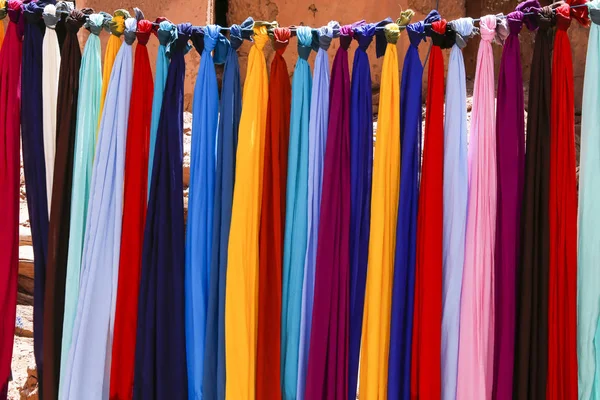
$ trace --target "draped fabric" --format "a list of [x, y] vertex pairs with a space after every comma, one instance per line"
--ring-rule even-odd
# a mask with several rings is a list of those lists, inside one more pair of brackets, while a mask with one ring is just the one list
[[[98, 36], [101, 31], [104, 20], [104, 16], [100, 14], [91, 14], [84, 25], [91, 33], [86, 42], [79, 72], [79, 89], [72, 175], [71, 198], [71, 207], [69, 225], [61, 228], [69, 230], [63, 320], [60, 371], [65, 371], [71, 345], [73, 329], [79, 297], [81, 263], [85, 233], [92, 172], [92, 166], [95, 152], [96, 132], [99, 111], [101, 88], [101, 65], [100, 40]], [[66, 374], [60, 373], [60, 399], [66, 395], [64, 391]]]
[[[43, 6], [34, 2], [23, 5], [24, 30], [23, 43], [23, 59], [21, 73], [21, 99], [23, 112], [21, 116], [21, 129], [23, 165], [34, 256], [34, 354], [39, 377], [43, 379], [43, 360], [44, 298], [46, 274], [46, 261], [48, 245], [48, 211], [46, 189], [46, 179], [44, 149], [42, 104], [43, 100], [41, 87], [42, 83], [42, 43], [45, 25], [42, 19]], [[43, 380], [39, 379], [40, 387], [43, 388]]]
[[308, 229], [302, 291], [302, 299], [298, 361], [297, 399], [305, 399], [306, 378], [310, 343], [314, 294], [315, 274], [320, 207], [321, 202], [323, 171], [329, 112], [329, 62], [327, 51], [331, 43], [334, 33], [339, 33], [339, 23], [332, 21], [326, 26], [322, 27], [313, 33], [313, 41], [318, 45], [318, 49], [314, 64], [314, 77], [311, 95], [309, 122], [308, 185], [308, 204], [307, 213]]
[[89, 397], [105, 399], [109, 397], [109, 386], [116, 300], [121, 237], [121, 226], [123, 210], [123, 190], [125, 150], [132, 83], [132, 44], [135, 39], [136, 21], [133, 17], [125, 20], [125, 40], [115, 60], [107, 93], [107, 105], [102, 114], [93, 170], [81, 268], [80, 293], [66, 373], [64, 394], [66, 398], [80, 398]]
[[350, 137], [349, 133], [350, 115], [350, 78], [348, 60], [348, 49], [352, 40], [354, 25], [345, 25], [340, 30], [340, 46], [335, 55], [331, 78], [329, 119], [323, 177], [323, 189], [320, 216], [317, 252], [313, 311], [305, 397], [309, 399], [320, 399], [345, 400], [348, 396], [347, 369], [348, 365], [349, 256], [350, 182]]
[[437, 20], [431, 24], [430, 32], [433, 42], [429, 56], [428, 81], [426, 107], [425, 133], [421, 179], [421, 187], [418, 208], [414, 311], [411, 375], [411, 398], [434, 399], [441, 397], [441, 333], [442, 307], [443, 222], [444, 128], [444, 63], [441, 45], [437, 41], [444, 38], [447, 24], [445, 20]]
[[419, 57], [418, 46], [425, 38], [424, 23], [431, 23], [432, 15], [425, 20], [406, 26], [410, 42], [404, 61], [400, 91], [400, 124], [401, 168], [399, 196], [399, 202], [395, 212], [397, 228], [394, 239], [389, 239], [394, 250], [389, 261], [393, 263], [389, 266], [393, 279], [391, 304], [389, 348], [389, 365], [387, 395], [393, 399], [410, 399], [411, 362], [414, 285], [415, 276], [417, 225], [418, 208], [422, 118], [422, 84], [423, 66]]
[[[373, 148], [373, 120], [371, 74], [368, 56], [366, 52], [374, 37], [377, 24], [371, 23], [357, 27], [354, 33], [354, 38], [358, 43], [358, 47], [355, 52], [352, 71], [351, 90], [350, 143], [351, 204], [350, 221], [350, 252], [349, 299], [350, 303], [349, 314], [349, 356], [348, 395], [349, 399], [355, 399], [358, 376], [358, 364], [360, 352], [360, 344], [367, 268], [369, 241]], [[381, 25], [386, 25], [392, 22], [389, 18]]]
[[398, 59], [396, 44], [400, 34], [398, 24], [389, 24], [384, 28], [387, 43], [382, 69], [375, 154], [373, 165], [373, 187], [371, 197], [371, 221], [368, 260], [369, 266], [377, 266], [367, 270], [362, 337], [359, 396], [374, 400], [387, 398], [388, 356], [390, 337], [390, 319], [392, 295], [392, 284], [400, 179], [400, 171], [398, 167], [400, 163], [400, 90]]
[[152, 105], [152, 117], [150, 135], [148, 165], [148, 197], [150, 190], [151, 184], [153, 163], [155, 151], [155, 146], [161, 111], [164, 90], [166, 84], [169, 65], [169, 47], [177, 37], [177, 26], [168, 21], [164, 20], [159, 22], [158, 29], [154, 30], [159, 42], [155, 68], [155, 72], [154, 91]]
[[187, 390], [184, 299], [185, 249], [184, 239], [183, 184], [183, 96], [185, 73], [185, 55], [189, 49], [188, 43], [192, 30], [191, 24], [179, 24], [177, 28], [177, 39], [171, 48], [171, 61], [164, 92], [157, 137], [152, 180], [145, 227], [138, 311], [133, 398], [137, 400], [186, 399], [188, 395]]
[[464, 244], [467, 216], [468, 177], [467, 168], [467, 130], [466, 77], [462, 49], [466, 44], [466, 39], [473, 34], [473, 20], [469, 18], [461, 18], [450, 23], [452, 28], [456, 33], [456, 42], [451, 51], [447, 75], [446, 88], [444, 131], [443, 236], [442, 338], [441, 357], [441, 399], [446, 400], [454, 400], [456, 395], [461, 288], [464, 259]]
[[312, 80], [308, 58], [311, 52], [312, 37], [311, 28], [300, 26], [296, 30], [299, 57], [293, 74], [287, 177], [283, 274], [281, 324], [281, 373], [284, 399], [297, 399], [298, 364], [303, 281], [308, 231], [308, 181], [309, 123]]
[[137, 328], [137, 311], [144, 228], [146, 216], [147, 194], [147, 175], [149, 138], [151, 119], [151, 107], [153, 88], [153, 80], [148, 51], [146, 46], [151, 36], [152, 23], [144, 19], [137, 8], [136, 13], [138, 17], [136, 34], [138, 42], [136, 47], [132, 83], [132, 100], [129, 107], [124, 172], [122, 234], [120, 244], [120, 252], [114, 330], [110, 376], [110, 399], [131, 399], [134, 375], [135, 347]]
[[20, 73], [22, 60], [22, 42], [23, 30], [20, 24], [22, 17], [21, 0], [7, 0], [7, 10], [9, 21], [5, 39], [0, 52], [0, 157], [2, 164], [0, 171], [0, 206], [3, 211], [4, 221], [0, 226], [0, 313], [3, 317], [0, 321], [0, 398], [5, 399], [8, 384], [13, 348], [17, 292], [19, 232], [20, 170], [20, 145], [21, 77]]
[[43, 16], [46, 27], [42, 45], [43, 68], [42, 72], [43, 120], [44, 152], [45, 160], [48, 215], [50, 215], [51, 207], [55, 149], [56, 145], [56, 128], [58, 87], [60, 64], [61, 64], [60, 49], [55, 29], [60, 19], [60, 14], [56, 15], [56, 6], [53, 4], [49, 4], [44, 7]]
[[549, 211], [550, 258], [549, 271], [548, 339], [548, 374], [547, 399], [577, 398], [578, 394], [577, 348], [577, 187], [574, 121], [574, 97], [571, 47], [567, 33], [572, 17], [585, 26], [589, 25], [588, 7], [570, 8], [570, 5], [584, 4], [584, 0], [566, 1], [555, 9], [557, 30], [555, 35], [552, 68], [551, 121], [550, 154]]
[[496, 399], [512, 399], [515, 328], [515, 297], [517, 264], [520, 253], [520, 234], [519, 230], [522, 207], [524, 172], [525, 135], [524, 128], [524, 101], [519, 36], [524, 17], [522, 11], [517, 10], [507, 16], [510, 33], [504, 44], [499, 74], [497, 101], [496, 136], [497, 178], [497, 198], [498, 206], [496, 219], [495, 270], [495, 313], [494, 372], [493, 395]]
[[242, 43], [243, 37], [248, 38], [252, 31], [253, 20], [249, 18], [241, 25], [232, 25], [230, 32], [231, 45], [227, 52], [221, 94], [217, 140], [217, 150], [213, 223], [213, 239], [208, 300], [206, 346], [204, 360], [203, 393], [205, 399], [225, 400], [225, 299], [228, 247], [233, 198], [238, 133], [242, 104], [240, 74], [237, 50]]
[[283, 56], [289, 42], [291, 31], [286, 28], [274, 28], [273, 45], [276, 50], [270, 67], [269, 94], [265, 142], [262, 198], [259, 247], [259, 299], [257, 350], [257, 367], [256, 398], [261, 399], [282, 399], [282, 373], [283, 369], [281, 344], [284, 339], [282, 321], [282, 281], [284, 233], [285, 225], [287, 164], [290, 126], [291, 88], [287, 65]]
[[98, 124], [98, 130], [100, 126], [104, 108], [105, 100], [107, 93], [113, 66], [117, 55], [121, 47], [121, 36], [124, 32], [125, 26], [125, 20], [130, 17], [129, 11], [122, 9], [114, 11], [114, 16], [109, 20], [105, 20], [105, 28], [111, 33], [107, 43], [103, 60], [102, 87], [100, 109], [100, 114]]
[[596, 0], [588, 4], [590, 15], [593, 23], [590, 30], [586, 62], [586, 71], [584, 80], [583, 103], [581, 127], [581, 152], [579, 194], [579, 250], [578, 261], [579, 265], [577, 298], [578, 310], [578, 333], [577, 342], [578, 366], [579, 399], [600, 398], [600, 351], [595, 349], [600, 340], [600, 288], [597, 283], [600, 279], [600, 236], [597, 231], [600, 221], [600, 215], [596, 203], [600, 195], [600, 183], [597, 178], [600, 174], [600, 138], [597, 134], [597, 130], [600, 125], [600, 81], [597, 72], [600, 66], [600, 2]]
[[188, 393], [191, 398], [202, 398], [203, 389], [202, 385], [204, 361], [205, 341], [207, 325], [208, 289], [210, 273], [212, 244], [212, 224], [215, 178], [215, 151], [218, 123], [218, 94], [217, 80], [212, 53], [219, 38], [220, 27], [216, 25], [209, 25], [204, 28], [194, 28], [192, 40], [198, 52], [202, 55], [197, 76], [194, 94], [190, 173], [185, 260], [185, 315], [186, 351], [188, 382]]
[[244, 87], [244, 106], [241, 114], [236, 162], [236, 170], [229, 243], [225, 311], [226, 398], [229, 400], [241, 398], [251, 400], [255, 398], [258, 297], [259, 233], [263, 172], [264, 140], [268, 101], [268, 77], [263, 49], [268, 40], [267, 25], [256, 23], [254, 29], [254, 43], [249, 54], [246, 80]]
[[478, 53], [473, 95], [473, 105], [469, 147], [469, 193], [467, 215], [467, 223], [461, 306], [458, 369], [457, 398], [485, 399], [491, 397], [493, 378], [494, 321], [494, 253], [496, 210], [496, 176], [494, 62], [491, 41], [495, 38], [496, 17], [492, 15], [481, 17], [480, 24], [481, 40]]
[[520, 400], [546, 398], [548, 351], [548, 276], [549, 254], [549, 216], [548, 201], [550, 158], [550, 111], [551, 89], [551, 55], [554, 17], [551, 8], [543, 8], [537, 21], [539, 28], [536, 34], [529, 83], [529, 89], [525, 167], [523, 197], [523, 207], [521, 223], [522, 251], [516, 277], [517, 282], [516, 311], [517, 309], [514, 372], [513, 399]]
[[[87, 14], [91, 13], [90, 8], [82, 11], [72, 10], [65, 22], [67, 33], [61, 52], [61, 61], [58, 86], [56, 138], [56, 153], [54, 168], [52, 200], [48, 234], [48, 242], [43, 323], [44, 343], [43, 350], [44, 362], [42, 394], [44, 398], [58, 399], [61, 361], [62, 334], [64, 311], [67, 261], [69, 237], [74, 148], [78, 107], [79, 77], [81, 61], [81, 53], [77, 33], [84, 23]], [[41, 373], [38, 368], [38, 378]]]

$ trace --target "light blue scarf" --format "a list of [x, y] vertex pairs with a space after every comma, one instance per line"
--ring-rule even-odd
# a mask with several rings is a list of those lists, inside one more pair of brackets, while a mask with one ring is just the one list
[[110, 79], [99, 131], [93, 170], [81, 269], [80, 294], [67, 367], [63, 394], [65, 399], [108, 399], [110, 371], [120, 249], [123, 194], [125, 149], [132, 82], [133, 59], [131, 45], [135, 39], [136, 18], [128, 18], [125, 22], [125, 39], [116, 57]]

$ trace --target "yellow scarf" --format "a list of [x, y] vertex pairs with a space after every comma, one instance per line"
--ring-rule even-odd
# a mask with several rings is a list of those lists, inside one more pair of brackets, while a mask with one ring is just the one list
[[228, 260], [225, 315], [226, 377], [226, 400], [255, 400], [256, 352], [258, 304], [258, 267], [259, 263], [258, 242], [263, 173], [264, 139], [265, 135], [268, 97], [268, 77], [265, 57], [262, 50], [269, 39], [265, 24], [256, 23], [254, 30], [254, 44], [249, 52], [247, 72], [243, 94], [243, 106], [239, 128], [239, 134], [236, 161], [236, 173], [228, 249]]

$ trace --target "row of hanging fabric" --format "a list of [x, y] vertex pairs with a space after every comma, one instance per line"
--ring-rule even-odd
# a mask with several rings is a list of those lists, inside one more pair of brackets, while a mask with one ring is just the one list
[[[0, 10], [10, 20], [0, 53], [0, 208], [5, 213], [0, 229], [0, 396], [6, 399], [12, 352], [18, 274], [20, 141], [35, 261], [34, 344], [40, 399], [119, 399], [356, 399], [586, 399], [600, 398], [600, 357], [594, 345], [600, 340], [600, 218], [595, 201], [600, 191], [600, 96], [600, 1], [570, 0], [542, 8], [536, 0], [527, 0], [506, 16], [483, 16], [477, 23], [471, 17], [447, 22], [434, 10], [423, 21], [410, 23], [414, 12], [405, 10], [397, 21], [289, 28], [250, 19], [232, 27], [176, 25], [163, 18], [150, 23], [137, 8], [133, 19], [125, 9], [110, 14], [74, 9], [73, 3], [9, 0]], [[572, 19], [587, 27], [591, 19], [583, 100], [579, 194], [576, 168], [573, 75], [568, 29]], [[182, 151], [185, 60], [191, 42], [201, 56], [194, 94], [187, 224], [184, 213]], [[466, 81], [462, 49], [476, 32], [480, 34], [470, 130], [468, 125]], [[523, 23], [535, 35], [526, 122], [519, 38]], [[383, 56], [376, 134], [373, 129], [371, 63], [366, 51], [374, 39], [378, 58]], [[429, 39], [425, 121], [422, 141], [422, 86], [424, 67], [417, 47]], [[298, 56], [291, 84], [283, 55], [293, 34], [298, 38]], [[243, 94], [237, 50], [244, 40], [252, 40]], [[400, 76], [396, 43], [404, 29], [410, 41]], [[154, 80], [146, 45], [154, 33], [159, 41]], [[497, 91], [494, 79], [493, 41], [503, 46]], [[269, 41], [275, 50], [269, 74], [263, 50]], [[110, 31], [102, 66], [99, 34]], [[81, 54], [78, 33], [82, 26], [90, 32]], [[339, 37], [331, 71], [327, 49]], [[225, 64], [219, 89], [215, 64]], [[350, 76], [349, 47], [357, 42]], [[444, 49], [451, 49], [445, 82]], [[312, 74], [308, 59], [316, 52]]]

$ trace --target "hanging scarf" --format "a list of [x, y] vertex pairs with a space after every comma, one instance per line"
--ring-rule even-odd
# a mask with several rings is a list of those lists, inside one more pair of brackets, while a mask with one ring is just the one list
[[203, 375], [209, 284], [213, 233], [212, 226], [215, 177], [215, 152], [218, 124], [218, 94], [217, 80], [212, 53], [220, 36], [220, 27], [216, 25], [209, 25], [203, 28], [195, 28], [191, 39], [201, 56], [194, 94], [190, 176], [185, 259], [185, 320], [188, 378], [188, 393], [193, 398], [202, 398], [203, 389], [202, 385]]
[[58, 85], [56, 139], [56, 155], [54, 168], [52, 202], [48, 238], [48, 254], [46, 275], [43, 324], [44, 344], [43, 352], [46, 367], [44, 370], [42, 392], [44, 398], [53, 399], [58, 398], [61, 360], [62, 332], [63, 324], [69, 230], [74, 149], [81, 57], [81, 53], [77, 33], [84, 23], [87, 16], [93, 10], [85, 9], [83, 11], [73, 10], [66, 19], [67, 34], [61, 52], [61, 62]]
[[417, 217], [419, 190], [419, 178], [421, 146], [422, 112], [422, 84], [423, 66], [419, 58], [418, 46], [425, 39], [424, 24], [433, 22], [434, 15], [430, 15], [425, 20], [407, 26], [410, 45], [405, 55], [400, 92], [400, 120], [401, 168], [399, 202], [396, 211], [397, 230], [392, 244], [396, 250], [391, 271], [393, 275], [393, 284], [391, 305], [389, 351], [389, 370], [387, 388], [388, 396], [393, 399], [410, 399], [410, 394], [413, 306], [416, 257]]
[[523, 207], [523, 216], [521, 220], [522, 250], [519, 267], [517, 271], [517, 311], [514, 372], [513, 398], [517, 400], [546, 399], [548, 343], [548, 276], [549, 254], [549, 225], [548, 192], [550, 161], [549, 155], [550, 143], [551, 56], [554, 18], [551, 7], [544, 7], [535, 22], [540, 25], [536, 35], [529, 84], [529, 97], [527, 125], [527, 135]]
[[439, 399], [441, 391], [441, 330], [442, 310], [443, 219], [444, 129], [444, 61], [441, 49], [452, 47], [454, 32], [446, 30], [447, 24], [445, 20], [441, 20], [435, 9], [429, 15], [437, 14], [437, 20], [427, 29], [433, 43], [429, 56], [428, 79], [424, 146], [423, 151], [422, 175], [417, 224], [417, 244], [415, 278], [414, 320], [413, 325], [411, 378], [411, 397], [422, 399]]
[[252, 32], [253, 20], [249, 18], [240, 25], [233, 25], [230, 30], [231, 47], [228, 49], [223, 76], [217, 140], [217, 155], [213, 227], [213, 241], [209, 288], [207, 321], [206, 348], [204, 360], [203, 394], [206, 399], [225, 400], [225, 295], [229, 231], [231, 218], [236, 161], [235, 159], [242, 104], [240, 74], [237, 51], [244, 38], [249, 39]]
[[[22, 75], [21, 80], [21, 96], [22, 108], [27, 111], [21, 114], [21, 131], [23, 150], [23, 167], [26, 187], [27, 201], [32, 237], [34, 256], [34, 354], [39, 378], [43, 378], [43, 331], [45, 278], [46, 272], [46, 260], [48, 245], [48, 211], [46, 189], [46, 179], [43, 144], [43, 135], [42, 94], [42, 41], [45, 25], [42, 19], [43, 8], [36, 1], [23, 5], [24, 26]], [[38, 379], [42, 388], [42, 379]]]
[[273, 33], [273, 45], [275, 52], [270, 70], [269, 93], [265, 142], [264, 168], [259, 245], [259, 301], [257, 351], [257, 380], [256, 395], [258, 399], [282, 399], [281, 389], [283, 382], [281, 374], [283, 370], [281, 345], [284, 340], [282, 333], [284, 328], [281, 323], [282, 313], [282, 282], [283, 244], [284, 236], [287, 163], [290, 123], [291, 86], [286, 63], [283, 54], [289, 43], [291, 32], [288, 28], [276, 28]]
[[[400, 171], [398, 167], [400, 162], [400, 89], [397, 46], [400, 30], [397, 23], [385, 25], [384, 32], [387, 43], [382, 69], [379, 103], [375, 158], [373, 164], [373, 183], [368, 264], [378, 267], [367, 270], [362, 333], [362, 351], [360, 361], [360, 398], [379, 399], [387, 399], [389, 328], [391, 304], [394, 246], [400, 179]], [[398, 22], [405, 26], [413, 15], [412, 10], [408, 10]], [[349, 390], [357, 390], [353, 385]]]
[[177, 37], [177, 26], [166, 20], [162, 20], [154, 31], [159, 41], [158, 51], [155, 68], [155, 73], [154, 92], [152, 106], [152, 117], [150, 133], [148, 176], [148, 197], [150, 191], [153, 163], [155, 151], [155, 146], [161, 111], [163, 96], [167, 78], [169, 63], [169, 55], [167, 51], [168, 47], [172, 44]]
[[[497, 316], [495, 327], [494, 370], [494, 383], [493, 387], [494, 399], [508, 399], [512, 398], [514, 355], [516, 298], [515, 294], [516, 284], [515, 280], [520, 252], [520, 239], [519, 230], [521, 217], [524, 173], [525, 134], [524, 129], [524, 101], [519, 36], [524, 16], [519, 9], [507, 16], [510, 33], [504, 45], [499, 75], [496, 125], [498, 209], [496, 219], [495, 274], [495, 312]], [[525, 7], [529, 4], [540, 4], [535, 0], [519, 4], [519, 8]]]
[[576, 160], [575, 150], [573, 77], [571, 47], [567, 32], [573, 17], [582, 25], [589, 26], [588, 7], [570, 8], [570, 5], [585, 4], [585, 0], [575, 0], [566, 2], [555, 9], [557, 30], [555, 35], [552, 68], [550, 160], [549, 206], [550, 214], [549, 222], [550, 242], [548, 329], [549, 352], [548, 357], [548, 374], [547, 399], [578, 398], [577, 357], [577, 191]]
[[298, 363], [297, 399], [305, 399], [306, 378], [310, 340], [314, 293], [315, 272], [318, 238], [318, 230], [322, 188], [323, 170], [327, 133], [329, 106], [329, 62], [327, 51], [334, 36], [339, 34], [339, 23], [332, 21], [328, 24], [313, 33], [314, 47], [318, 46], [318, 50], [314, 65], [314, 79], [311, 96], [309, 122], [308, 185], [308, 207], [307, 211], [308, 231], [302, 291], [302, 299]]
[[177, 25], [177, 39], [170, 47], [171, 61], [164, 93], [159, 126], [157, 132], [156, 153], [145, 228], [139, 298], [133, 398], [137, 400], [152, 400], [169, 398], [187, 399], [187, 383], [185, 337], [184, 290], [184, 242], [183, 179], [183, 97], [185, 73], [185, 55], [189, 49], [188, 43], [193, 27], [188, 23]]
[[265, 132], [268, 100], [268, 80], [265, 57], [262, 50], [268, 40], [266, 23], [254, 26], [254, 44], [250, 50], [244, 92], [245, 101], [240, 121], [236, 168], [236, 182], [233, 201], [229, 244], [225, 312], [226, 376], [226, 396], [227, 400], [242, 399], [254, 400], [255, 396], [258, 287], [258, 245], [263, 172], [264, 136]]
[[468, 175], [467, 170], [467, 130], [466, 77], [462, 50], [466, 45], [466, 41], [473, 33], [473, 18], [462, 18], [449, 23], [456, 34], [456, 41], [451, 50], [446, 85], [444, 132], [444, 164], [443, 199], [444, 203], [443, 218], [443, 278], [442, 301], [443, 307], [442, 320], [441, 375], [441, 400], [455, 400], [457, 375], [461, 288], [464, 259], [464, 244], [467, 216]]
[[104, 58], [104, 62], [102, 78], [102, 87], [100, 109], [100, 114], [98, 124], [98, 130], [100, 127], [106, 97], [111, 76], [112, 69], [117, 55], [122, 45], [121, 42], [121, 35], [123, 35], [125, 28], [125, 20], [131, 17], [128, 11], [124, 9], [120, 9], [115, 11], [113, 16], [110, 20], [106, 20], [104, 27], [110, 34], [106, 47]]
[[48, 214], [50, 215], [55, 152], [56, 136], [56, 116], [58, 89], [59, 73], [61, 60], [60, 55], [60, 49], [56, 33], [55, 28], [60, 19], [60, 14], [56, 15], [56, 6], [53, 4], [47, 4], [44, 9], [43, 16], [46, 28], [42, 46], [43, 64], [42, 78], [43, 116], [44, 152], [45, 159], [46, 179]]
[[[379, 23], [367, 24], [357, 27], [354, 32], [354, 37], [357, 41], [359, 46], [355, 53], [353, 64], [351, 86], [350, 146], [351, 184], [350, 240], [349, 325], [349, 361], [348, 394], [350, 399], [356, 398], [363, 313], [369, 244], [373, 146], [373, 119], [371, 74], [368, 56], [366, 52], [378, 28], [378, 50], [386, 47], [383, 28], [393, 20], [389, 18]], [[380, 43], [383, 38], [383, 47]]]
[[480, 26], [481, 40], [478, 52], [476, 73], [473, 96], [473, 105], [469, 151], [469, 191], [465, 253], [461, 307], [457, 391], [457, 398], [482, 399], [490, 398], [492, 391], [493, 373], [494, 325], [494, 253], [496, 210], [496, 170], [494, 94], [494, 63], [491, 43], [496, 33], [496, 17], [492, 15], [481, 17]]
[[600, 174], [600, 139], [596, 133], [600, 122], [600, 100], [599, 96], [600, 82], [597, 71], [600, 66], [600, 8], [600, 2], [596, 0], [588, 4], [591, 19], [593, 23], [590, 29], [584, 84], [581, 135], [581, 153], [579, 205], [579, 266], [577, 298], [578, 310], [578, 339], [577, 350], [579, 363], [578, 367], [579, 397], [583, 399], [600, 398], [600, 372], [600, 351], [596, 351], [596, 344], [600, 342], [600, 288], [598, 284], [600, 278], [598, 266], [600, 265], [600, 236], [597, 232], [600, 221], [600, 213], [597, 209], [597, 200], [600, 196], [600, 182], [597, 178]]
[[289, 155], [287, 167], [287, 178], [283, 272], [281, 340], [281, 377], [284, 399], [296, 399], [302, 296], [302, 290], [308, 231], [308, 163], [310, 96], [312, 88], [312, 80], [308, 58], [311, 51], [312, 37], [311, 28], [300, 26], [297, 31], [299, 57], [294, 71], [292, 87], [291, 120], [289, 138]]
[[140, 272], [142, 260], [142, 251], [147, 199], [147, 181], [148, 153], [153, 86], [152, 73], [148, 53], [147, 44], [151, 36], [152, 22], [145, 20], [142, 11], [134, 7], [137, 23], [136, 35], [138, 42], [136, 46], [132, 84], [132, 92], [135, 97], [131, 101], [128, 118], [124, 176], [123, 212], [115, 319], [110, 382], [110, 399], [131, 399], [134, 376], [135, 350]]
[[116, 57], [107, 95], [107, 105], [102, 114], [93, 170], [81, 268], [81, 289], [73, 331], [73, 337], [66, 373], [64, 394], [66, 398], [78, 398], [89, 397], [107, 399], [109, 394], [110, 371], [120, 247], [123, 200], [124, 159], [132, 81], [132, 46], [136, 36], [136, 19], [128, 18], [125, 22], [125, 40]]
[[[22, 48], [21, 1], [17, 0], [8, 0], [7, 7], [9, 22], [5, 40], [0, 51], [0, 88], [0, 153], [3, 166], [0, 170], [0, 207], [3, 213], [4, 221], [0, 226], [0, 290], [0, 352], [0, 399], [5, 400], [10, 373], [14, 336], [14, 326], [16, 311], [19, 242], [20, 160], [20, 130], [21, 76]], [[4, 399], [1, 393], [4, 389]]]
[[306, 399], [317, 399], [346, 400], [348, 395], [347, 369], [348, 365], [348, 353], [349, 267], [350, 171], [349, 135], [350, 111], [350, 80], [348, 60], [348, 49], [351, 43], [354, 29], [361, 22], [353, 25], [345, 25], [340, 30], [340, 46], [337, 51], [334, 60], [330, 90], [330, 104], [326, 154], [324, 163], [322, 200], [320, 214], [319, 240], [317, 250], [313, 313], [306, 387]]
[[[101, 59], [99, 35], [106, 16], [99, 14], [91, 14], [84, 25], [91, 33], [86, 42], [81, 62], [81, 66], [79, 74], [79, 92], [74, 151], [70, 216], [66, 276], [61, 354], [61, 371], [65, 371], [71, 345], [73, 330], [79, 295], [81, 263], [92, 171], [92, 166], [95, 149], [95, 138], [99, 109], [101, 89]], [[60, 398], [64, 398], [65, 373], [60, 373]]]

